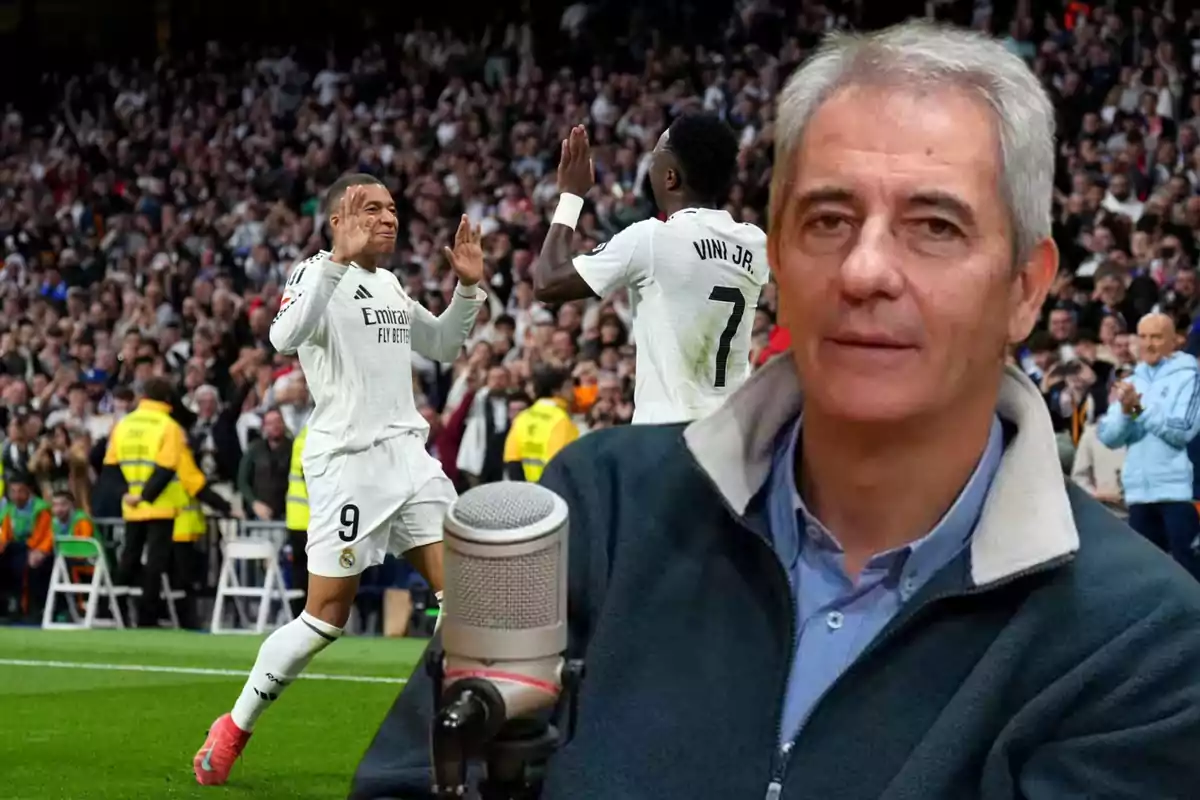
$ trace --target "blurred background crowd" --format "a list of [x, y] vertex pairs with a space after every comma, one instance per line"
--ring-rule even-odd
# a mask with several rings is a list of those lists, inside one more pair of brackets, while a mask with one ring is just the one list
[[[119, 515], [119, 498], [96, 482], [108, 434], [152, 374], [178, 382], [177, 414], [209, 483], [255, 518], [283, 520], [291, 444], [313, 406], [297, 360], [274, 353], [266, 335], [291, 265], [324, 247], [322, 191], [346, 170], [368, 171], [384, 180], [400, 207], [400, 240], [391, 266], [411, 294], [436, 313], [447, 303], [454, 279], [441, 253], [461, 212], [484, 228], [489, 300], [464, 353], [450, 366], [416, 360], [418, 402], [430, 424], [429, 447], [460, 488], [502, 478], [504, 437], [514, 416], [530, 403], [532, 370], [546, 364], [568, 370], [575, 382], [572, 412], [583, 431], [629, 423], [635, 360], [628, 305], [624, 297], [547, 308], [534, 301], [529, 271], [557, 202], [555, 171], [560, 142], [572, 124], [584, 123], [592, 139], [597, 180], [577, 229], [581, 252], [656, 211], [646, 178], [649, 150], [673, 117], [690, 108], [719, 112], [740, 136], [739, 173], [726, 207], [737, 220], [764, 225], [772, 153], [772, 100], [781, 83], [831, 28], [863, 26], [863, 2], [745, 0], [706, 20], [688, 3], [651, 4], [632, 10], [594, 2], [504, 14], [471, 35], [419, 23], [337, 42], [255, 47], [211, 41], [197, 47], [171, 47], [155, 59], [111, 61], [45, 74], [35, 103], [9, 105], [0, 121], [0, 420], [4, 475], [30, 476], [36, 493], [68, 492], [76, 507], [101, 517]], [[1107, 450], [1093, 435], [1117, 382], [1138, 363], [1137, 323], [1155, 309], [1172, 315], [1181, 349], [1200, 354], [1200, 291], [1196, 270], [1200, 224], [1200, 14], [1162, 1], [1087, 3], [930, 3], [924, 12], [995, 33], [1040, 75], [1059, 108], [1059, 155], [1054, 210], [1063, 270], [1038, 331], [1011, 356], [1045, 392], [1068, 472], [1119, 510], [1121, 450]], [[774, 287], [767, 287], [754, 322], [756, 364], [787, 348], [787, 334], [776, 326]]]

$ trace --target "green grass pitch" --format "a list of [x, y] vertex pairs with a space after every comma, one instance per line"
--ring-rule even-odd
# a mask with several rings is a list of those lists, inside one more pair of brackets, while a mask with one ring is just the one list
[[[221, 636], [162, 630], [126, 631], [45, 631], [29, 628], [0, 628], [0, 795], [7, 800], [162, 800], [166, 798], [267, 798], [345, 798], [355, 766], [402, 686], [398, 683], [371, 683], [299, 679], [263, 718], [225, 788], [195, 785], [191, 759], [203, 742], [209, 723], [232, 706], [262, 639], [254, 636]], [[365, 676], [405, 679], [420, 661], [425, 640], [347, 637], [317, 656], [307, 671], [332, 676]], [[129, 671], [78, 666], [15, 665], [13, 661], [87, 665], [127, 665], [237, 671], [238, 675]]]

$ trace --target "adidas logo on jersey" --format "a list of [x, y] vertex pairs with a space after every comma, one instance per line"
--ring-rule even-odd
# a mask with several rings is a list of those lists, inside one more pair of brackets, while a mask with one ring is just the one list
[[373, 297], [364, 287], [360, 285], [354, 295], [354, 299], [359, 300], [372, 299]]

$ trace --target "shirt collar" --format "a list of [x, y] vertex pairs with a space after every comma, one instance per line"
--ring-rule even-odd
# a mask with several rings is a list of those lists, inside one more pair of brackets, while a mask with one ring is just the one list
[[667, 222], [681, 216], [685, 216], [691, 214], [703, 214], [716, 212], [719, 213], [726, 213], [724, 209], [720, 208], [694, 206], [681, 209], [667, 217]]
[[[971, 476], [950, 508], [927, 535], [909, 544], [874, 556], [868, 563], [868, 568], [902, 568], [907, 589], [912, 592], [956, 556], [970, 540], [994, 478], [999, 468], [1004, 448], [1002, 427], [998, 417], [993, 417], [987, 444]], [[791, 426], [786, 426], [777, 444], [773, 461], [770, 492], [774, 498], [789, 498], [796, 523], [790, 535], [780, 531], [772, 531], [775, 550], [790, 573], [804, 546], [810, 545], [842, 550], [836, 538], [806, 507], [796, 487], [796, 455], [802, 431], [802, 415]]]

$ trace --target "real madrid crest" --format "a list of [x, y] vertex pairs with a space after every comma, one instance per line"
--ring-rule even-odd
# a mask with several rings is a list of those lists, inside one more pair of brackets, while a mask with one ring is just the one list
[[343, 569], [352, 569], [355, 563], [355, 557], [353, 552], [350, 548], [346, 548], [341, 553], [339, 559], [339, 563]]

